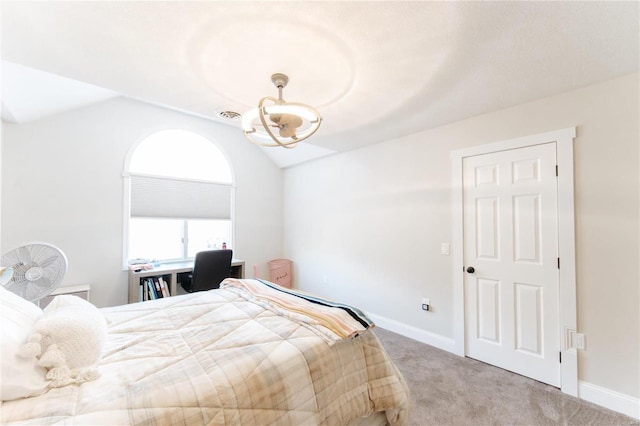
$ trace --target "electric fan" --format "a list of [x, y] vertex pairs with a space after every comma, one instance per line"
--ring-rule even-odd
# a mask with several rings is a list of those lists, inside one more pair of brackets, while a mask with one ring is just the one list
[[5, 288], [27, 300], [35, 302], [50, 294], [61, 282], [67, 270], [67, 258], [59, 248], [47, 243], [29, 243], [8, 252], [0, 258], [0, 265], [13, 269], [13, 275], [9, 281], [2, 284]]

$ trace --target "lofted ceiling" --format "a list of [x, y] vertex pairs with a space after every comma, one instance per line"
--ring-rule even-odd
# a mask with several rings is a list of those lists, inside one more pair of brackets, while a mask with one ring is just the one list
[[318, 133], [291, 151], [273, 147], [264, 150], [282, 167], [336, 152], [343, 152], [639, 71], [639, 2], [556, 2], [308, 1], [205, 1], [1, 2], [2, 99], [3, 119], [20, 123], [115, 96], [125, 96], [236, 126], [241, 133], [239, 123], [219, 117], [221, 111], [247, 112], [261, 97], [278, 95], [269, 78], [275, 72], [287, 73], [291, 80], [284, 91], [284, 99], [314, 105], [325, 119]]

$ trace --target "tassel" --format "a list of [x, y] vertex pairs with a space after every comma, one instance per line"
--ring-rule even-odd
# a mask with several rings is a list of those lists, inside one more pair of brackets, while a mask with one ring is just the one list
[[65, 356], [63, 352], [54, 344], [49, 346], [44, 354], [40, 358], [38, 364], [43, 367], [48, 368], [53, 368], [61, 366], [65, 364]]
[[100, 372], [96, 369], [87, 369], [80, 371], [75, 380], [75, 383], [79, 383], [78, 384], [90, 381], [93, 381], [97, 379], [101, 376]]
[[70, 383], [71, 377], [69, 368], [65, 366], [60, 367], [56, 367], [49, 370], [46, 375], [46, 378], [50, 380], [59, 381], [68, 380]]
[[29, 358], [38, 357], [42, 352], [42, 346], [40, 343], [42, 338], [41, 334], [37, 333], [33, 333], [29, 338], [25, 344], [21, 346], [18, 352], [18, 356], [25, 358]]
[[62, 387], [72, 383], [72, 379], [68, 377], [67, 378], [57, 379], [59, 380], [54, 380], [50, 382], [49, 387], [52, 388]]

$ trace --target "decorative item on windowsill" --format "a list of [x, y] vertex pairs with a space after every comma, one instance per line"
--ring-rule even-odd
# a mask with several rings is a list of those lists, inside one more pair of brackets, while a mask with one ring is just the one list
[[[287, 102], [283, 99], [282, 92], [289, 79], [285, 74], [276, 73], [272, 75], [271, 80], [278, 89], [278, 98], [270, 97], [265, 97], [260, 100], [258, 108], [249, 111], [242, 117], [242, 128], [247, 138], [257, 145], [271, 147], [295, 148], [297, 143], [306, 139], [315, 133], [321, 124], [322, 118], [315, 108], [301, 103]], [[272, 128], [277, 129], [275, 134]]]

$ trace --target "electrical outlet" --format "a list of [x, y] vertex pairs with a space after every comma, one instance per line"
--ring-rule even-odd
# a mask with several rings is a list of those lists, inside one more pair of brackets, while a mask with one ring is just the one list
[[421, 304], [422, 310], [429, 311], [430, 309], [430, 300], [427, 298], [423, 298], [422, 301], [422, 306]]
[[568, 337], [570, 348], [585, 350], [586, 346], [585, 335], [581, 333], [578, 333], [574, 330], [567, 330], [568, 332]]
[[574, 336], [574, 341], [572, 346], [576, 348], [577, 349], [585, 350], [586, 349], [585, 338], [584, 334], [580, 333], [575, 333]]

